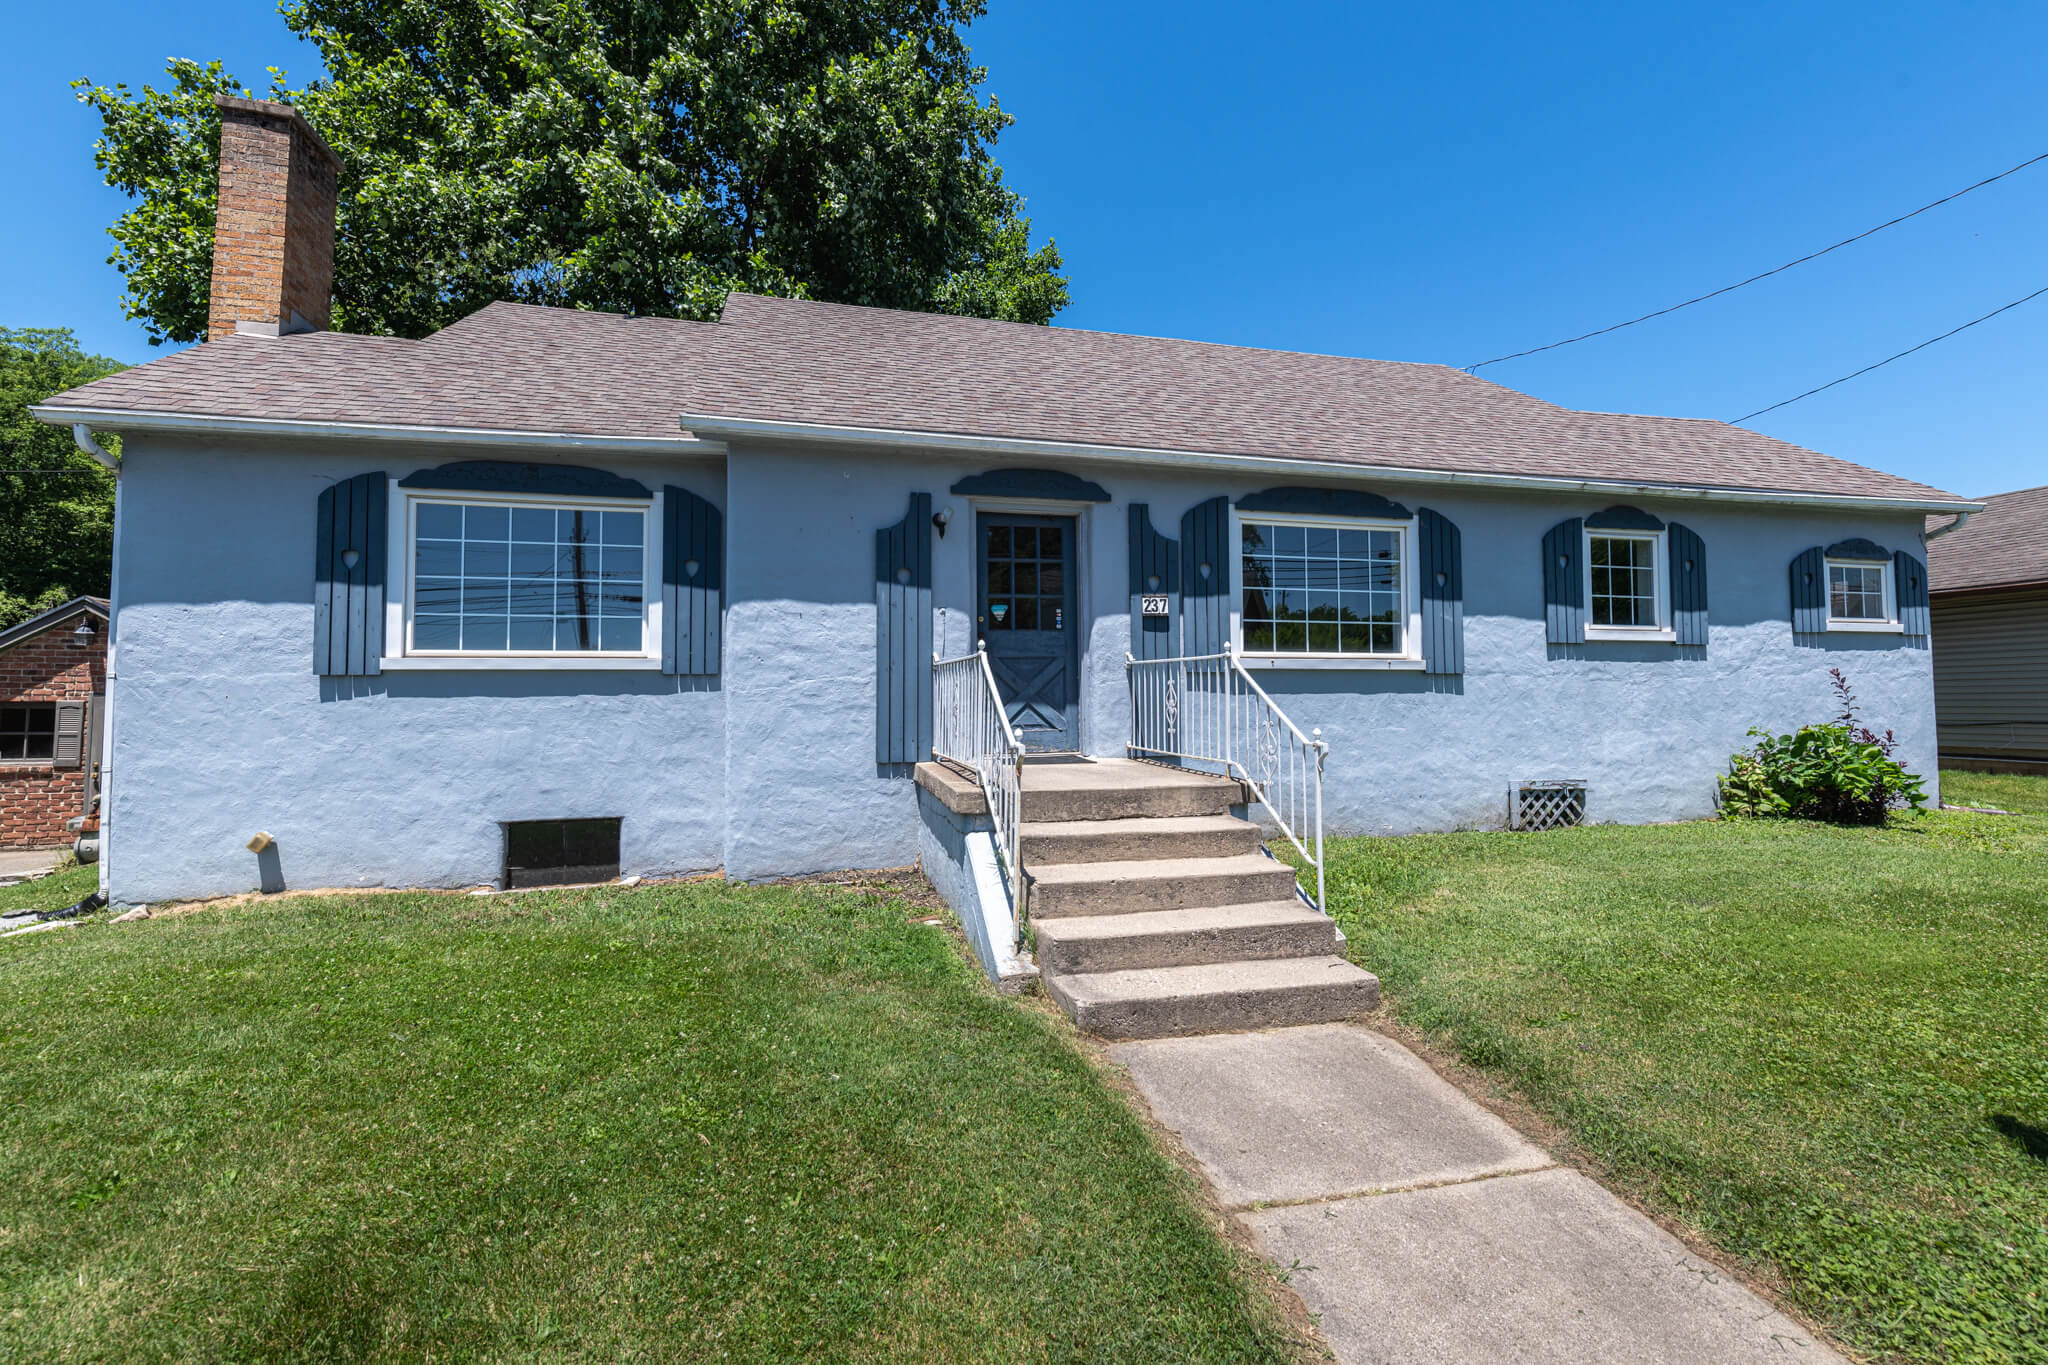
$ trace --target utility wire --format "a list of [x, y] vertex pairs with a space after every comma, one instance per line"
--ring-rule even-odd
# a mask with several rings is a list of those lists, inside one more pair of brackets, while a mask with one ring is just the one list
[[2048, 285], [2030, 294], [1928, 340], [1842, 377], [1793, 397], [1730, 420], [1730, 425], [1738, 425], [1756, 417], [1802, 400], [1889, 364], [2048, 293]]
[[1467, 374], [1484, 367], [1570, 345], [1640, 324], [1720, 296], [1811, 261], [1931, 210], [2047, 159], [2048, 153], [2043, 153], [2011, 168], [1839, 242], [1738, 282], [1629, 320], [1545, 345], [1493, 358], [1465, 367]]

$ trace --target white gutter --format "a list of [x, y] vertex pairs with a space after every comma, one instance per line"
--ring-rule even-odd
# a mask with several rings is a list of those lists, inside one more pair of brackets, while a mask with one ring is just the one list
[[267, 419], [130, 410], [35, 405], [28, 408], [32, 416], [47, 423], [114, 430], [294, 438], [349, 439], [651, 455], [714, 455], [722, 453], [721, 445], [687, 436], [665, 437], [612, 436], [505, 429]]
[[1974, 511], [1967, 510], [1958, 512], [1954, 521], [1925, 533], [1925, 540], [1929, 541], [1959, 529], [1974, 516]]
[[828, 444], [887, 445], [925, 451], [1004, 457], [1080, 459], [1153, 465], [1159, 467], [1354, 478], [1369, 477], [1415, 483], [1559, 493], [1590, 493], [1894, 512], [1966, 513], [1982, 510], [1984, 503], [1818, 494], [1710, 486], [1494, 474], [1340, 462], [947, 433], [684, 414], [680, 424], [692, 433], [719, 441], [776, 438]]
[[74, 441], [79, 450], [91, 456], [115, 475], [118, 480], [120, 472], [120, 462], [96, 442], [88, 425], [82, 422], [75, 422], [71, 424]]

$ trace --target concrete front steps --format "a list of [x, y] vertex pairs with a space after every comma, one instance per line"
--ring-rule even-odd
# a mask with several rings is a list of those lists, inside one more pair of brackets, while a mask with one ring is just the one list
[[1378, 980], [1344, 959], [1335, 923], [1298, 898], [1293, 870], [1262, 853], [1258, 827], [1230, 812], [1245, 799], [1239, 783], [1210, 775], [1126, 760], [1027, 762], [1024, 772], [1022, 839], [1028, 910], [1040, 970], [1049, 993], [1081, 1027], [1106, 1038], [1140, 1038], [1336, 1021], [1375, 1007]]

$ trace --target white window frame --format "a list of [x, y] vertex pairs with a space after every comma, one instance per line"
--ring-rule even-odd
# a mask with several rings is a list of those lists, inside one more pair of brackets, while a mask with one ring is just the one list
[[[1233, 505], [1229, 522], [1230, 634], [1233, 649], [1247, 668], [1290, 669], [1421, 670], [1425, 665], [1421, 655], [1422, 632], [1414, 518], [1370, 518], [1254, 512], [1242, 515]], [[1284, 525], [1352, 530], [1387, 530], [1400, 535], [1403, 648], [1400, 654], [1370, 655], [1293, 652], [1250, 652], [1245, 649], [1243, 633], [1242, 528], [1245, 521], [1261, 525]]]
[[[1585, 637], [1589, 641], [1675, 642], [1677, 637], [1671, 618], [1668, 542], [1668, 530], [1648, 530], [1584, 527], [1582, 545], [1582, 588], [1585, 607]], [[1653, 585], [1652, 598], [1657, 622], [1651, 626], [1595, 625], [1593, 618], [1593, 570], [1591, 545], [1594, 538], [1645, 541], [1653, 545]]]
[[[1827, 629], [1829, 633], [1856, 633], [1903, 634], [1904, 626], [1899, 616], [1894, 575], [1895, 565], [1891, 559], [1869, 559], [1846, 556], [1826, 556], [1824, 560], [1823, 587], [1826, 597], [1828, 613]], [[1866, 569], [1875, 568], [1880, 571], [1883, 590], [1883, 619], [1861, 618], [1838, 618], [1833, 615], [1832, 588], [1832, 569], [1837, 567]]]
[[[658, 491], [645, 498], [614, 498], [487, 491], [401, 488], [392, 480], [388, 532], [391, 549], [387, 586], [384, 670], [513, 671], [658, 671], [662, 665], [662, 573], [663, 497]], [[423, 651], [412, 649], [416, 508], [426, 503], [604, 511], [633, 511], [643, 514], [642, 647], [639, 651]]]

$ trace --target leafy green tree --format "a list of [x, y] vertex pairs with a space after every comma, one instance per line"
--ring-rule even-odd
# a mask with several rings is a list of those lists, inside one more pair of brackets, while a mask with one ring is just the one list
[[[70, 431], [33, 420], [26, 409], [51, 395], [125, 368], [108, 358], [83, 353], [69, 329], [0, 329], [0, 630], [80, 594], [105, 595], [109, 588], [114, 480], [100, 464], [77, 450]], [[111, 450], [119, 449], [110, 435], [102, 441]]]
[[[1068, 301], [1056, 246], [1029, 247], [1029, 223], [990, 152], [1011, 117], [978, 93], [986, 71], [973, 65], [961, 31], [984, 12], [986, 0], [289, 0], [280, 8], [291, 29], [317, 45], [329, 75], [295, 91], [274, 68], [268, 97], [297, 104], [341, 156], [334, 324], [346, 330], [421, 337], [497, 299], [658, 315], [712, 318], [730, 289], [1045, 323]], [[140, 201], [112, 229], [129, 312], [160, 342], [197, 340], [205, 331], [219, 130], [213, 95], [247, 92], [217, 63], [174, 60], [167, 90], [75, 83], [104, 123], [96, 159], [108, 182]]]

